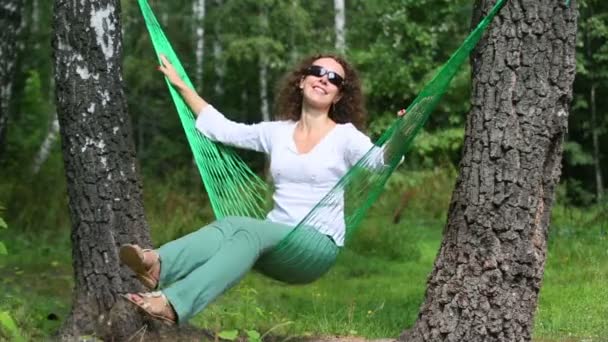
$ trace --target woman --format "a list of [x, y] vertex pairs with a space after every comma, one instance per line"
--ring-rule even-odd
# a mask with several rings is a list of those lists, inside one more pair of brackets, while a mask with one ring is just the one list
[[[219, 220], [195, 232], [168, 243], [155, 250], [144, 250], [134, 245], [122, 246], [120, 253], [121, 260], [134, 271], [145, 286], [151, 290], [164, 287], [162, 291], [125, 295], [127, 299], [149, 315], [168, 323], [185, 322], [243, 277], [252, 267], [260, 255], [277, 245], [304, 217], [338, 181], [373, 145], [368, 137], [358, 130], [365, 118], [361, 85], [355, 70], [342, 58], [334, 55], [317, 55], [306, 59], [285, 77], [276, 102], [278, 121], [247, 125], [233, 122], [227, 119], [184, 83], [166, 57], [161, 56], [162, 65], [158, 68], [179, 92], [193, 112], [197, 113], [196, 128], [212, 140], [269, 154], [271, 162], [270, 170], [275, 187], [273, 197], [274, 207], [265, 220], [240, 217], [232, 217]], [[321, 226], [313, 234], [321, 234], [332, 241], [334, 252], [327, 253], [328, 262], [334, 262], [339, 247], [343, 245], [344, 225], [342, 204], [340, 221]]]

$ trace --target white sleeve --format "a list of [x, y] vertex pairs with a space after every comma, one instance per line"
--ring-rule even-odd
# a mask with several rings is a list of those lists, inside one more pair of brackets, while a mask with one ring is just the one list
[[346, 149], [346, 160], [349, 166], [350, 167], [356, 164], [366, 153], [370, 152], [366, 160], [365, 166], [372, 169], [380, 168], [384, 166], [384, 162], [383, 149], [373, 144], [370, 138], [360, 131], [353, 125], [349, 125]]
[[196, 128], [207, 137], [214, 141], [237, 147], [266, 153], [270, 153], [271, 137], [273, 122], [264, 122], [248, 125], [250, 124], [237, 123], [228, 119], [211, 105], [207, 105], [199, 114], [196, 120]]

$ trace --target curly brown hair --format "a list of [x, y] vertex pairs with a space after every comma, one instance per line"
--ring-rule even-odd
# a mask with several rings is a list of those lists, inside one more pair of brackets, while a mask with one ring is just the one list
[[298, 121], [301, 115], [303, 96], [299, 86], [301, 79], [306, 76], [306, 69], [311, 66], [313, 62], [321, 58], [332, 58], [342, 66], [345, 72], [344, 82], [340, 89], [342, 96], [340, 100], [332, 106], [329, 113], [329, 117], [337, 123], [351, 123], [356, 127], [360, 129], [364, 128], [367, 114], [364, 105], [364, 99], [360, 80], [356, 71], [343, 57], [332, 54], [316, 54], [305, 58], [291, 71], [286, 74], [279, 83], [274, 104], [274, 108], [275, 118], [280, 119]]

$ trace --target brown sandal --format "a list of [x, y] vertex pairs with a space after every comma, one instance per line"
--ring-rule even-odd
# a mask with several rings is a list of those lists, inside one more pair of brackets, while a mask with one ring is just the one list
[[[175, 312], [166, 296], [160, 291], [154, 291], [156, 292], [129, 294], [125, 294], [121, 296], [136, 306], [141, 312], [150, 317], [161, 321], [167, 325], [175, 325], [177, 322]], [[148, 300], [152, 298], [162, 298], [164, 302], [161, 309], [156, 305], [151, 304]], [[139, 301], [133, 298], [134, 294], [135, 295], [140, 297]]]
[[160, 275], [160, 262], [158, 254], [156, 252], [156, 257], [152, 264], [146, 263], [145, 257], [145, 253], [154, 251], [150, 249], [143, 249], [137, 245], [126, 244], [120, 247], [119, 255], [121, 262], [129, 267], [136, 275], [139, 280], [147, 289], [152, 290], [158, 288], [159, 279], [153, 275], [156, 270]]

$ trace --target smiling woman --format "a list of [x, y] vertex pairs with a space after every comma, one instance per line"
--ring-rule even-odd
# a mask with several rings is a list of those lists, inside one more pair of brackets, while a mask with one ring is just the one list
[[[181, 78], [166, 56], [160, 55], [162, 64], [159, 68], [197, 117], [196, 128], [209, 139], [224, 144], [265, 153], [270, 157], [270, 170], [274, 184], [273, 207], [264, 220], [246, 217], [227, 217], [214, 222], [198, 231], [162, 246], [156, 250], [144, 250], [134, 244], [121, 247], [121, 258], [138, 276], [145, 286], [152, 290], [161, 285], [168, 285], [161, 292], [126, 294], [126, 298], [152, 317], [171, 323], [184, 322], [201, 310], [245, 275], [260, 257], [277, 246], [336, 185], [345, 174], [374, 146], [368, 137], [358, 130], [365, 118], [361, 88], [357, 73], [343, 58], [333, 55], [316, 55], [305, 59], [284, 77], [276, 103], [276, 121], [248, 125], [231, 121], [207, 102]], [[307, 232], [324, 242], [317, 251], [314, 247], [309, 252], [317, 257], [316, 270], [301, 267], [296, 263], [289, 269], [283, 271], [293, 276], [303, 272], [322, 274], [334, 263], [345, 236], [344, 203], [342, 198], [337, 204], [327, 208], [327, 222], [307, 228]], [[381, 167], [385, 160], [377, 157], [374, 167]], [[287, 256], [298, 260], [301, 255]]]

